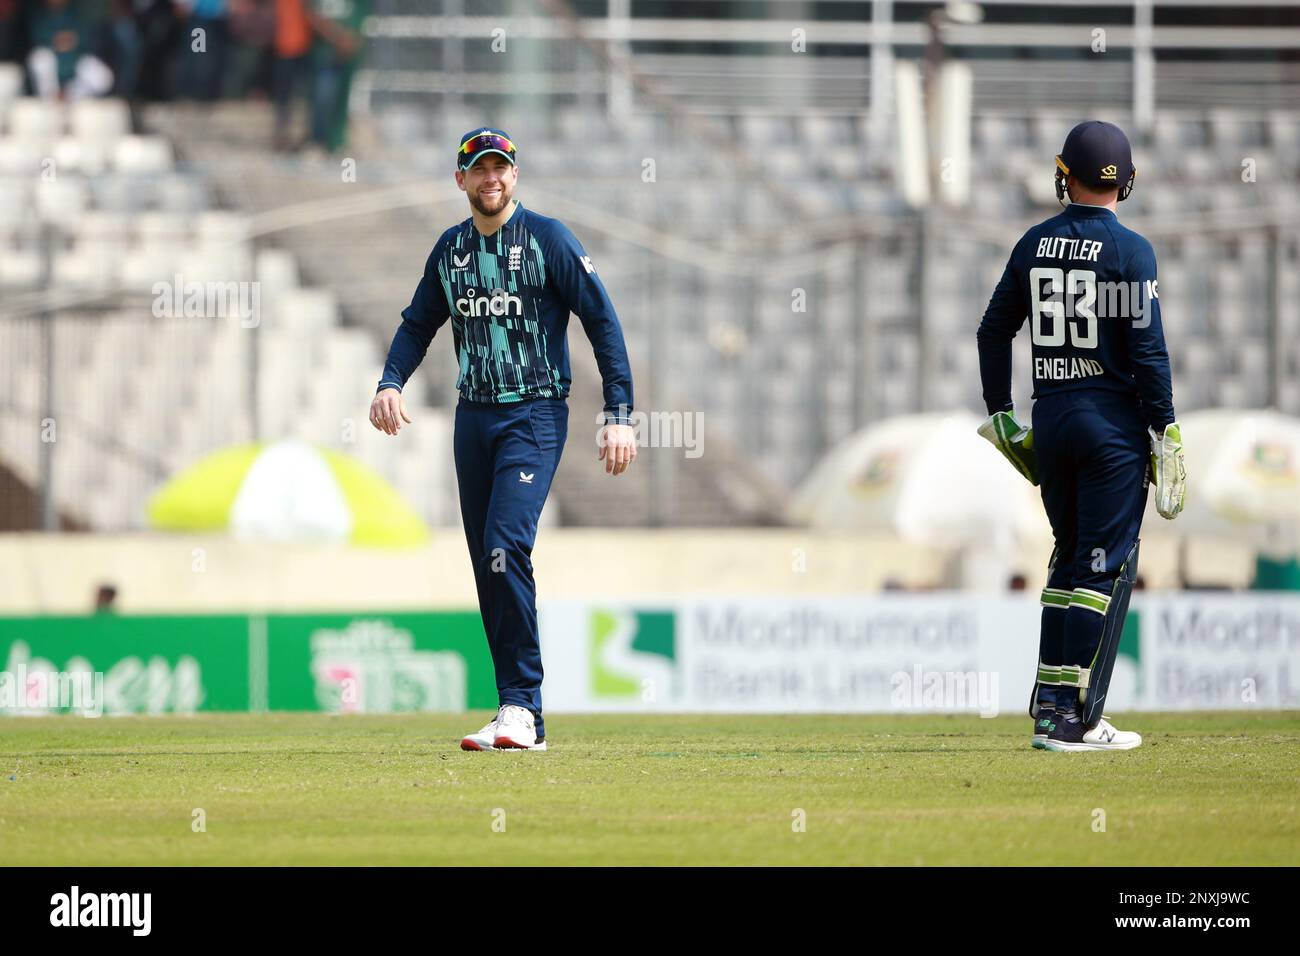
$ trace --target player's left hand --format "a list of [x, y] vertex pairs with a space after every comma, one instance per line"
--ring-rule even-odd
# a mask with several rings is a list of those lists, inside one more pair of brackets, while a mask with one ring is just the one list
[[990, 416], [978, 429], [979, 434], [995, 446], [1022, 475], [1034, 485], [1038, 485], [1036, 454], [1033, 445], [1032, 429], [1021, 425], [1015, 417], [1014, 412], [1000, 411]]
[[634, 430], [630, 425], [608, 424], [602, 430], [599, 442], [598, 460], [604, 460], [606, 473], [616, 476], [621, 475], [637, 456], [637, 444]]
[[402, 420], [409, 424], [412, 420], [405, 409], [402, 393], [396, 388], [388, 387], [380, 390], [373, 399], [370, 411], [370, 420], [375, 428], [390, 435], [396, 435], [400, 429]]
[[1173, 520], [1183, 509], [1185, 496], [1186, 472], [1180, 426], [1176, 421], [1167, 426], [1159, 437], [1153, 429], [1148, 428], [1151, 444], [1151, 475], [1155, 493], [1156, 510], [1164, 519]]

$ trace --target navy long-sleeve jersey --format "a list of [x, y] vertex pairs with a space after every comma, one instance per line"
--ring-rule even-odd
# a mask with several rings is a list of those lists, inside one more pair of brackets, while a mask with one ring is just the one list
[[1012, 340], [1029, 316], [1032, 335], [1034, 398], [1082, 390], [1102, 389], [1134, 396], [1148, 425], [1159, 431], [1174, 420], [1170, 367], [1161, 321], [1154, 251], [1147, 239], [1120, 224], [1111, 209], [1072, 203], [1060, 214], [1031, 228], [1017, 243], [987, 307], [977, 334], [983, 395], [989, 413], [1011, 409]]
[[519, 204], [507, 222], [492, 237], [479, 234], [471, 217], [442, 233], [426, 263], [425, 270], [393, 340], [379, 386], [403, 388], [424, 357], [437, 330], [451, 317], [455, 352], [459, 365], [458, 392], [471, 401], [500, 404], [539, 398], [566, 398], [572, 383], [566, 331], [570, 313], [577, 314], [592, 345], [603, 382], [605, 420], [627, 424], [633, 401], [631, 372], [622, 331], [612, 303], [587, 254], [569, 229], [557, 220], [537, 214]]

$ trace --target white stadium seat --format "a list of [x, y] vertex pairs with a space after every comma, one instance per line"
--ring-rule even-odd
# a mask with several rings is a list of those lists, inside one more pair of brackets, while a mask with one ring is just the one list
[[0, 138], [0, 175], [35, 177], [48, 167], [53, 158], [47, 144], [37, 140], [9, 137]]
[[200, 243], [204, 245], [223, 245], [245, 241], [249, 237], [250, 225], [247, 217], [237, 213], [224, 210], [209, 210], [200, 213], [197, 219], [196, 233]]
[[190, 240], [192, 221], [186, 217], [170, 212], [149, 211], [140, 214], [133, 219], [141, 246], [152, 246], [157, 245], [174, 246], [185, 243]]
[[114, 166], [119, 172], [134, 173], [159, 173], [170, 172], [174, 167], [173, 152], [170, 144], [165, 138], [154, 136], [125, 136], [118, 140], [114, 147]]
[[289, 250], [273, 248], [262, 248], [257, 251], [255, 259], [255, 271], [257, 280], [268, 290], [276, 291], [297, 288], [299, 284], [298, 270], [296, 257]]
[[111, 154], [108, 144], [103, 142], [67, 137], [63, 137], [55, 144], [53, 152], [55, 167], [59, 172], [70, 171], [91, 175], [96, 175], [107, 170], [110, 164]]
[[156, 247], [138, 247], [131, 249], [123, 256], [120, 272], [120, 280], [125, 290], [138, 294], [153, 294], [154, 284], [161, 282], [173, 284], [184, 253], [178, 248]]
[[64, 130], [64, 112], [61, 104], [32, 97], [23, 97], [14, 101], [9, 108], [7, 119], [7, 127], [9, 135], [16, 138], [45, 142], [53, 141], [59, 138]]
[[187, 246], [180, 256], [180, 266], [186, 282], [208, 282], [217, 283], [246, 282], [252, 280], [251, 254], [246, 246], [202, 247]]
[[40, 182], [35, 191], [36, 210], [44, 221], [73, 231], [89, 202], [90, 190], [86, 180], [69, 174], [65, 174], [51, 181]]
[[30, 198], [29, 191], [30, 179], [23, 177], [2, 176], [0, 180], [0, 232], [6, 232], [28, 223], [30, 214]]
[[0, 63], [0, 118], [7, 110], [8, 105], [21, 96], [24, 83], [24, 76], [22, 67], [13, 63]]
[[93, 246], [89, 248], [78, 248], [54, 255], [52, 265], [52, 280], [54, 285], [97, 290], [106, 289], [115, 283], [119, 258], [103, 246]]
[[15, 287], [31, 287], [40, 284], [42, 272], [42, 262], [40, 254], [33, 250], [8, 250], [0, 254], [0, 286]]
[[264, 317], [266, 326], [301, 332], [323, 331], [337, 325], [337, 302], [332, 292], [322, 289], [299, 289], [289, 291], [280, 296], [276, 315]]
[[193, 175], [174, 174], [161, 177], [157, 180], [157, 195], [159, 207], [174, 212], [192, 215], [206, 208], [210, 201], [207, 188], [202, 181]]
[[130, 134], [131, 125], [129, 109], [125, 101], [118, 99], [85, 99], [74, 103], [71, 108], [70, 124], [73, 135], [82, 140], [109, 143]]

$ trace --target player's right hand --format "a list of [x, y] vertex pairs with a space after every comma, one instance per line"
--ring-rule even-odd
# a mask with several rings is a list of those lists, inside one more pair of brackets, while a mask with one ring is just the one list
[[1165, 519], [1172, 520], [1183, 510], [1185, 496], [1186, 474], [1180, 425], [1176, 421], [1165, 427], [1160, 436], [1152, 429], [1148, 428], [1151, 444], [1151, 474], [1157, 512]]
[[625, 472], [637, 455], [637, 441], [635, 431], [631, 426], [622, 424], [607, 424], [602, 428], [598, 441], [598, 460], [604, 461], [606, 473], [617, 476]]
[[389, 387], [379, 391], [373, 400], [370, 410], [370, 422], [379, 430], [391, 435], [396, 435], [400, 429], [403, 419], [407, 424], [412, 422], [405, 408], [402, 394], [398, 389]]
[[1000, 411], [990, 416], [978, 429], [978, 433], [992, 444], [1031, 484], [1038, 485], [1036, 454], [1033, 445], [1032, 429], [1021, 425], [1015, 417], [1014, 412]]

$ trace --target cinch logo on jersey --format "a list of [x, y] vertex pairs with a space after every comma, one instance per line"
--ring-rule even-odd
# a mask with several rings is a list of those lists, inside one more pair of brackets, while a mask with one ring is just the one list
[[463, 316], [468, 317], [504, 316], [508, 315], [523, 316], [523, 302], [519, 296], [510, 294], [501, 289], [494, 290], [489, 294], [480, 294], [473, 288], [467, 290], [465, 296], [457, 299], [455, 304], [458, 312]]
[[1036, 379], [1057, 380], [1065, 380], [1104, 375], [1104, 368], [1098, 361], [1084, 358], [1056, 358], [1034, 357], [1034, 374]]

